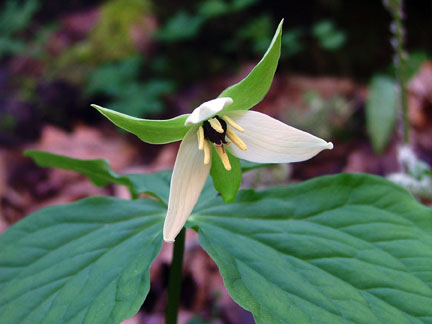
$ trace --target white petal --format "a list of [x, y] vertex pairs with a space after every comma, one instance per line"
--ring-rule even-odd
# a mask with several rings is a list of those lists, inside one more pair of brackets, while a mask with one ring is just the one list
[[211, 164], [204, 165], [204, 155], [203, 151], [198, 150], [198, 143], [196, 135], [196, 128], [192, 128], [185, 136], [180, 146], [177, 156], [172, 176], [170, 190], [168, 209], [163, 230], [164, 240], [168, 242], [173, 242], [175, 238], [182, 228], [193, 209], [197, 201], [208, 176]]
[[245, 129], [245, 133], [238, 133], [238, 136], [243, 140], [247, 147], [247, 151], [242, 151], [233, 144], [228, 147], [232, 154], [242, 159], [258, 163], [283, 163], [296, 162], [306, 160], [314, 156], [324, 149], [333, 149], [333, 144], [308, 133], [287, 125], [267, 115], [253, 111], [233, 111], [226, 114], [242, 127]]
[[212, 117], [222, 111], [224, 107], [228, 105], [233, 103], [232, 99], [228, 97], [221, 97], [205, 102], [195, 109], [187, 119], [185, 122], [185, 126], [193, 124], [197, 124], [202, 122]]

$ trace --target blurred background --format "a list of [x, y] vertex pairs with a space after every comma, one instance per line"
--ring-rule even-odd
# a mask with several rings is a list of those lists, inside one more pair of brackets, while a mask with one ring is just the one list
[[[39, 168], [28, 158], [21, 156], [24, 149], [39, 149], [83, 159], [106, 158], [117, 172], [151, 172], [172, 168], [179, 143], [160, 146], [149, 145], [118, 129], [89, 106], [93, 103], [137, 117], [163, 119], [190, 112], [202, 102], [215, 98], [222, 90], [244, 77], [263, 55], [280, 20], [284, 18], [281, 60], [272, 88], [256, 109], [334, 143], [333, 151], [325, 151], [309, 161], [291, 165], [279, 165], [246, 173], [243, 186], [256, 188], [301, 181], [321, 175], [343, 172], [366, 172], [385, 176], [401, 170], [396, 148], [401, 144], [400, 121], [394, 63], [394, 40], [391, 11], [380, 1], [307, 0], [301, 1], [251, 0], [156, 1], [146, 0], [7, 0], [0, 2], [0, 232], [26, 215], [45, 206], [73, 201], [93, 195], [112, 195], [127, 198], [129, 194], [119, 187], [95, 188], [83, 177], [72, 172]], [[411, 128], [411, 147], [423, 162], [420, 176], [430, 176], [432, 157], [432, 2], [428, 0], [410, 0], [403, 5], [407, 67], [409, 117]], [[199, 247], [194, 233], [188, 233], [187, 251], [181, 317], [181, 323], [253, 323], [252, 316], [233, 303], [224, 288], [216, 266]], [[129, 323], [162, 323], [170, 258], [170, 247], [165, 247], [152, 268], [152, 289], [142, 309]], [[414, 194], [428, 205], [432, 200], [431, 180]]]

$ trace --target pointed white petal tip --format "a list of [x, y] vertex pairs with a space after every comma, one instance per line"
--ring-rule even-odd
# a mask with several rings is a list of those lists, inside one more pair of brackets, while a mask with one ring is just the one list
[[196, 132], [198, 130], [193, 127], [186, 134], [180, 146], [172, 174], [168, 207], [163, 229], [163, 237], [166, 242], [174, 242], [174, 240], [183, 227], [192, 211], [200, 195], [210, 171], [211, 163], [204, 164], [204, 150], [199, 150], [197, 146], [198, 144]]
[[163, 230], [163, 240], [168, 243], [172, 243], [174, 242], [176, 237], [180, 231], [182, 227], [179, 226], [181, 225], [173, 225], [172, 222], [170, 227], [167, 222], [165, 222]]
[[235, 145], [231, 145], [227, 148], [234, 156], [251, 162], [260, 163], [288, 163], [304, 161], [309, 159], [326, 149], [333, 149], [333, 143], [324, 140], [313, 135], [282, 123], [278, 120], [261, 113], [254, 111], [231, 111], [226, 114], [239, 125], [245, 128], [246, 132], [239, 134], [239, 136], [248, 150], [243, 150], [239, 147]]
[[176, 240], [169, 238], [165, 238], [164, 236], [164, 241], [167, 243], [174, 243], [175, 241]]
[[223, 110], [227, 106], [233, 103], [233, 99], [228, 97], [221, 97], [205, 102], [195, 109], [191, 114], [185, 121], [185, 126], [188, 126], [192, 124], [197, 124], [209, 119]]
[[171, 223], [172, 224], [168, 225], [167, 221], [165, 221], [163, 231], [163, 240], [168, 243], [172, 243], [174, 242], [176, 237], [180, 231], [181, 229], [180, 225], [175, 225]]

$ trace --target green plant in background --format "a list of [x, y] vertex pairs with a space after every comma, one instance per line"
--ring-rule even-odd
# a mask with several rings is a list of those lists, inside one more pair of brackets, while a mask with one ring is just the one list
[[194, 16], [184, 11], [181, 11], [168, 21], [162, 28], [158, 30], [157, 34], [157, 38], [161, 41], [166, 42], [175, 42], [192, 38], [196, 37], [199, 32], [202, 25], [204, 21], [203, 17], [198, 16]]
[[366, 123], [368, 134], [373, 146], [375, 153], [381, 153], [387, 145], [393, 133], [397, 114], [397, 91], [394, 79], [384, 76], [376, 76], [372, 79], [368, 89], [368, 96], [366, 104]]
[[283, 58], [288, 58], [294, 56], [298, 54], [304, 49], [304, 44], [303, 46], [301, 37], [302, 38], [304, 34], [304, 31], [300, 28], [292, 28], [292, 29], [285, 32], [281, 40], [282, 44], [283, 53], [281, 54]]
[[[106, 105], [124, 113], [142, 117], [161, 112], [164, 104], [164, 98], [175, 90], [181, 90], [185, 83], [179, 81], [179, 74], [182, 78], [195, 80], [200, 77], [182, 67], [192, 63], [191, 55], [181, 59], [169, 56], [169, 49], [175, 50], [175, 44], [198, 39], [205, 24], [219, 17], [230, 17], [255, 5], [257, 0], [238, 0], [234, 1], [212, 0], [201, 2], [191, 8], [185, 7], [164, 22], [154, 35], [155, 39], [163, 46], [167, 45], [168, 49], [157, 55], [142, 54], [131, 36], [136, 29], [148, 34], [150, 40], [153, 32], [146, 23], [150, 15], [154, 15], [154, 10], [148, 1], [130, 0], [125, 1], [111, 0], [102, 5], [97, 23], [86, 39], [73, 45], [57, 57], [47, 61], [47, 77], [67, 80], [72, 83], [84, 87], [84, 92], [89, 96], [103, 95], [106, 99]], [[230, 54], [242, 44], [248, 44], [254, 53], [262, 53], [265, 49], [273, 31], [270, 15], [264, 13], [246, 24], [236, 32], [232, 41], [224, 40], [222, 46]], [[282, 37], [283, 57], [291, 57], [304, 50], [303, 40], [304, 32], [299, 28], [292, 28]], [[224, 62], [210, 60], [206, 69], [213, 70]], [[190, 73], [191, 77], [186, 76]]]
[[[382, 153], [388, 144], [394, 131], [394, 126], [398, 115], [398, 111], [402, 111], [402, 119], [404, 131], [404, 142], [408, 141], [409, 134], [407, 121], [408, 119], [406, 109], [398, 108], [406, 105], [406, 98], [405, 79], [408, 77], [405, 70], [401, 71], [402, 40], [401, 36], [402, 32], [401, 18], [402, 0], [383, 0], [384, 5], [394, 17], [392, 24], [391, 31], [396, 37], [392, 39], [392, 44], [395, 50], [395, 56], [396, 70], [400, 80], [404, 80], [398, 84], [394, 79], [394, 77], [381, 75], [375, 75], [370, 82], [368, 89], [368, 98], [366, 104], [366, 124], [369, 137], [375, 153], [378, 154]], [[415, 59], [411, 65], [411, 73], [417, 64]], [[399, 84], [404, 85], [398, 89]]]
[[4, 114], [0, 120], [0, 131], [11, 132], [15, 129], [16, 125], [16, 121], [14, 117], [10, 114], [6, 114], [5, 116]]
[[104, 62], [109, 61], [113, 61], [126, 58], [137, 53], [137, 47], [134, 43], [132, 35], [134, 28], [143, 32], [146, 32], [148, 28], [145, 22], [145, 16], [151, 12], [150, 2], [143, 0], [110, 0], [101, 7], [101, 16], [97, 24], [89, 36], [89, 58], [96, 59]]
[[[98, 20], [88, 36], [82, 41], [74, 44], [51, 62], [54, 73], [59, 74], [64, 73], [67, 80], [68, 69], [75, 69], [79, 65], [84, 65], [88, 68], [94, 68], [100, 65], [127, 60], [138, 55], [139, 53], [138, 45], [134, 43], [133, 35], [134, 31], [138, 30], [144, 34], [152, 34], [151, 24], [147, 24], [147, 20], [148, 16], [151, 12], [151, 7], [148, 1], [136, 0], [111, 0], [106, 2], [101, 6]], [[81, 82], [85, 77], [80, 75], [77, 81]], [[81, 70], [80, 74], [85, 74]]]
[[391, 14], [393, 19], [391, 24], [390, 29], [394, 37], [390, 40], [394, 50], [394, 59], [397, 81], [399, 89], [398, 94], [398, 102], [400, 106], [400, 111], [402, 115], [402, 121], [401, 125], [403, 132], [403, 140], [406, 144], [410, 142], [410, 129], [408, 115], [407, 90], [406, 87], [407, 81], [406, 64], [407, 58], [404, 49], [404, 29], [402, 21], [403, 19], [403, 0], [382, 0], [385, 6]]
[[326, 98], [320, 95], [317, 91], [309, 90], [304, 93], [303, 100], [307, 107], [297, 107], [289, 103], [284, 111], [284, 120], [290, 120], [291, 124], [304, 130], [314, 132], [317, 136], [325, 138], [330, 138], [334, 136], [336, 132], [345, 129], [348, 122], [353, 113], [353, 103], [340, 95], [336, 95]]
[[384, 0], [383, 3], [392, 16], [392, 21], [390, 29], [394, 37], [390, 40], [394, 50], [394, 65], [397, 79], [396, 83], [398, 91], [394, 95], [394, 100], [398, 105], [397, 109], [392, 109], [399, 112], [401, 116], [400, 123], [403, 145], [398, 148], [398, 158], [401, 170], [402, 171], [388, 175], [388, 179], [402, 186], [411, 192], [415, 196], [421, 199], [431, 199], [432, 195], [432, 177], [430, 169], [427, 164], [417, 157], [413, 149], [410, 145], [410, 124], [408, 114], [407, 84], [409, 79], [420, 65], [420, 62], [424, 59], [424, 55], [417, 53], [410, 59], [404, 49], [404, 36], [405, 32], [403, 24], [403, 19], [404, 15], [403, 10], [403, 0]]
[[416, 50], [409, 53], [408, 56], [406, 63], [405, 73], [406, 73], [407, 80], [409, 80], [415, 76], [418, 72], [419, 71], [422, 64], [428, 61], [429, 57], [427, 53], [424, 51], [420, 50]]
[[[254, 52], [262, 52], [266, 47], [266, 39], [270, 38], [272, 27], [271, 18], [268, 14], [263, 14], [253, 20], [238, 31], [237, 36], [238, 41], [251, 41]], [[324, 50], [331, 51], [335, 51], [341, 48], [345, 43], [347, 38], [345, 32], [336, 28], [335, 24], [330, 20], [322, 20], [313, 25], [310, 31], [311, 35], [316, 38], [319, 44]], [[294, 27], [286, 32], [282, 38], [283, 58], [288, 58], [298, 54], [304, 50], [305, 37], [309, 34], [302, 28], [298, 27]]]
[[7, 0], [4, 4], [0, 12], [0, 58], [5, 55], [10, 54], [18, 54], [23, 52], [26, 48], [26, 42], [22, 40], [17, 39], [16, 35], [20, 32], [28, 28], [34, 15], [37, 11], [39, 7], [39, 1], [37, 0], [16, 1], [12, 0]]
[[242, 41], [251, 40], [253, 45], [252, 49], [256, 53], [262, 53], [267, 48], [268, 39], [271, 35], [273, 27], [272, 26], [272, 19], [267, 15], [262, 15], [252, 20], [249, 24], [248, 24], [238, 31], [237, 38]]
[[403, 172], [398, 172], [387, 175], [387, 178], [391, 181], [407, 189], [417, 198], [427, 200], [432, 200], [432, 174], [431, 169], [424, 161], [420, 160], [409, 146], [403, 146], [399, 149], [398, 156], [399, 161], [403, 168]]
[[[390, 141], [394, 133], [398, 112], [398, 99], [399, 95], [396, 80], [391, 75], [377, 74], [372, 77], [368, 87], [368, 95], [365, 108], [366, 118], [366, 126], [369, 138], [372, 144], [375, 154], [382, 154]], [[427, 54], [421, 51], [415, 51], [410, 54], [406, 64], [406, 76], [408, 81], [418, 72], [421, 65], [427, 61]]]
[[[321, 177], [295, 185], [276, 187], [260, 191], [248, 189], [239, 191], [232, 203], [226, 204], [215, 188], [224, 194], [229, 183], [229, 171], [222, 166], [212, 181], [207, 179], [196, 205], [190, 194], [177, 193], [175, 199], [185, 206], [195, 205], [184, 227], [197, 231], [200, 245], [217, 264], [228, 292], [237, 303], [251, 312], [257, 324], [281, 323], [317, 323], [334, 324], [357, 323], [430, 323], [432, 298], [432, 210], [418, 203], [407, 191], [383, 178], [364, 174], [343, 174]], [[80, 160], [40, 151], [27, 151], [40, 166], [68, 169], [84, 174], [97, 186], [113, 183], [128, 187], [133, 200], [126, 200], [110, 197], [95, 197], [39, 210], [11, 227], [0, 238], [0, 323], [118, 323], [136, 313], [146, 297], [150, 286], [149, 269], [162, 247], [165, 214], [175, 211], [168, 208], [176, 175], [169, 172], [149, 174], [117, 174], [105, 160]], [[271, 84], [280, 54], [281, 30], [281, 25], [263, 58], [245, 79], [222, 92], [219, 98], [188, 115], [161, 121], [138, 119], [97, 107], [110, 120], [144, 140], [159, 143], [182, 139], [189, 130], [184, 123], [211, 119], [209, 129], [214, 131], [207, 139], [225, 135], [222, 121], [213, 120], [212, 108], [216, 114], [221, 108], [229, 116], [237, 110], [246, 110], [260, 101]], [[185, 233], [184, 228], [176, 239], [170, 277], [167, 324], [176, 323]], [[259, 143], [244, 141], [258, 157], [265, 157], [269, 151], [280, 155], [284, 141], [294, 143], [306, 135], [297, 131], [290, 138], [268, 129], [266, 135], [255, 136]], [[243, 139], [251, 139], [266, 124], [258, 121], [250, 127], [237, 120], [244, 129]], [[190, 149], [198, 153], [202, 137], [199, 133]], [[196, 163], [183, 163], [183, 167], [192, 170]], [[137, 197], [143, 192], [152, 195], [153, 199]], [[239, 169], [239, 176], [256, 165]], [[310, 147], [297, 146], [299, 150], [310, 151]]]
[[333, 22], [330, 20], [323, 20], [316, 23], [312, 28], [312, 33], [317, 39], [321, 47], [329, 51], [334, 51], [340, 49], [344, 44], [346, 40], [346, 34], [341, 30], [337, 29]]
[[165, 23], [158, 31], [156, 36], [160, 41], [167, 42], [175, 42], [187, 40], [194, 38], [198, 35], [202, 27], [208, 20], [226, 15], [233, 14], [243, 10], [251, 6], [257, 2], [257, 0], [235, 0], [231, 1], [221, 0], [206, 0], [201, 2], [200, 2], [194, 13], [191, 13], [185, 10], [181, 10], [167, 21]]
[[[307, 43], [306, 37], [310, 35], [317, 39], [318, 43], [324, 50], [333, 52], [338, 50], [345, 44], [347, 37], [345, 32], [337, 28], [333, 21], [327, 19], [318, 22], [312, 26], [311, 30], [306, 30], [301, 27], [294, 27], [284, 33], [282, 40], [282, 58], [286, 59], [296, 55], [304, 51]], [[252, 50], [256, 53], [262, 52], [266, 47], [266, 40], [270, 37], [272, 30], [272, 20], [269, 14], [262, 14], [238, 30], [236, 37], [236, 41], [232, 41], [227, 48], [235, 48], [235, 44], [239, 42], [250, 41]]]
[[[49, 76], [68, 80], [72, 83], [82, 85], [87, 96], [102, 96], [106, 98], [108, 104], [122, 112], [142, 116], [147, 116], [159, 113], [163, 110], [164, 97], [173, 92], [176, 84], [162, 77], [155, 76], [151, 71], [152, 62], [147, 59], [140, 51], [139, 46], [132, 36], [137, 30], [147, 37], [147, 42], [151, 37], [153, 25], [149, 21], [149, 16], [152, 10], [149, 2], [140, 0], [111, 0], [102, 5], [97, 23], [86, 39], [73, 45], [50, 63]], [[142, 74], [144, 69], [150, 72], [150, 76]]]
[[116, 63], [113, 63], [99, 67], [91, 72], [85, 89], [87, 94], [91, 96], [98, 94], [102, 94], [110, 98], [109, 105], [116, 108], [116, 110], [125, 113], [140, 116], [148, 115], [161, 112], [163, 108], [163, 96], [173, 92], [174, 88], [174, 84], [168, 80], [158, 79], [154, 79], [144, 82], [139, 79], [143, 60], [139, 57], [133, 57]]

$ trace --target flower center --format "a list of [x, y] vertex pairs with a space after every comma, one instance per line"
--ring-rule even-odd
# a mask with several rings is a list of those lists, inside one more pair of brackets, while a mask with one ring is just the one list
[[[216, 116], [203, 122], [202, 126], [199, 127], [197, 133], [199, 150], [204, 150], [204, 163], [209, 165], [211, 157], [211, 149], [210, 142], [214, 144], [214, 148], [221, 160], [226, 170], [231, 170], [230, 161], [224, 146], [233, 143], [242, 150], [247, 150], [247, 147], [243, 141], [239, 138], [235, 132], [226, 126], [229, 125], [240, 132], [244, 132], [244, 129], [227, 116], [220, 117]], [[227, 137], [231, 142], [227, 141], [226, 138]]]
[[227, 145], [228, 143], [225, 138], [226, 138], [227, 125], [225, 121], [218, 116], [213, 117], [210, 121], [204, 121], [204, 122], [202, 126], [204, 130], [204, 138], [210, 141], [216, 145], [220, 146], [224, 144]]

